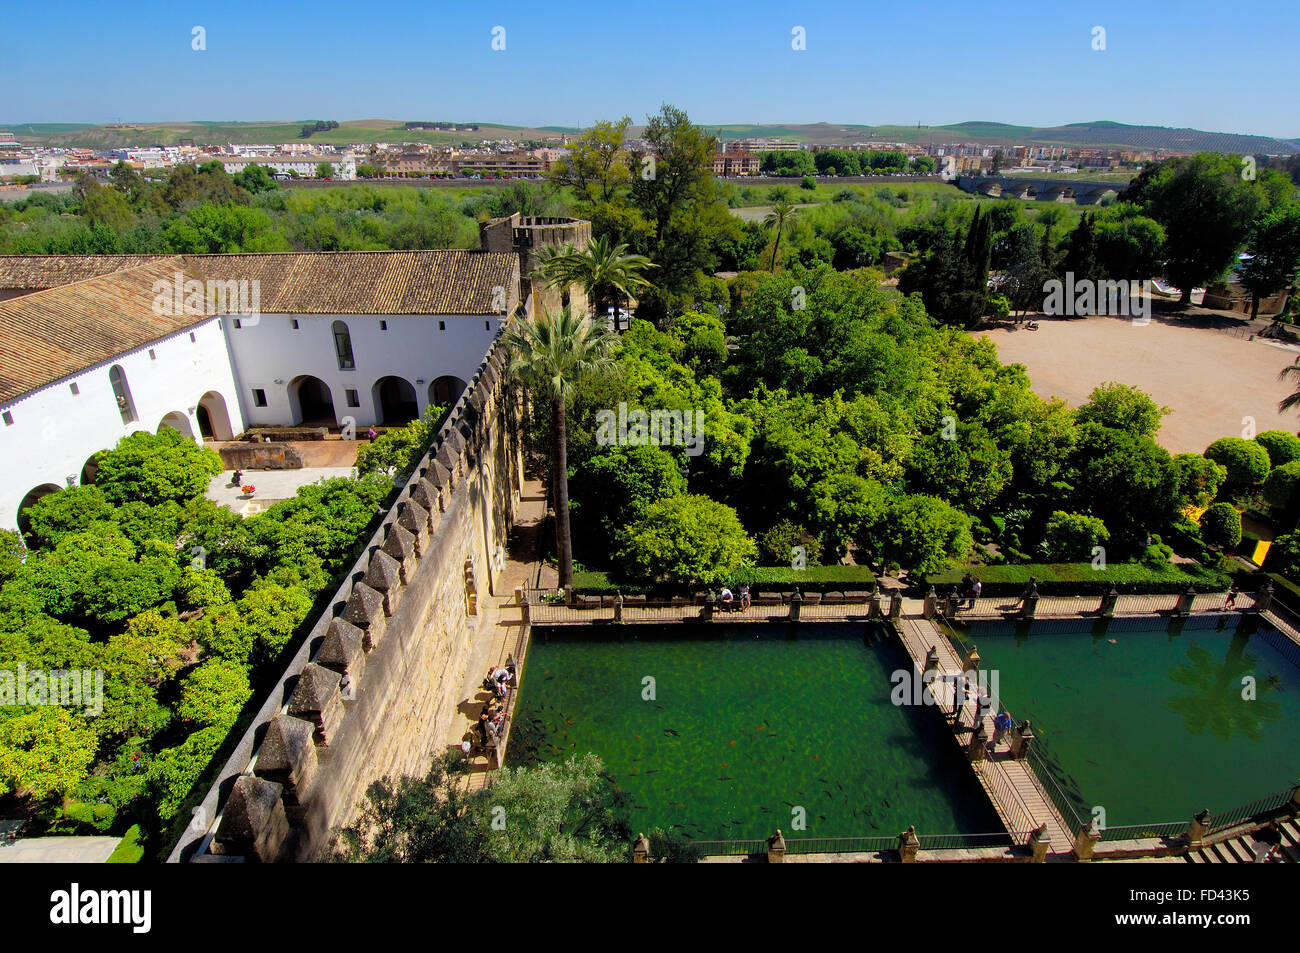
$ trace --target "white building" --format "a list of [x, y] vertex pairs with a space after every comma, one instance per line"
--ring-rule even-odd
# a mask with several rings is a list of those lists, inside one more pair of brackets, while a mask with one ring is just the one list
[[127, 256], [0, 256], [0, 460], [0, 528], [19, 526], [19, 513], [46, 493], [93, 477], [93, 457], [133, 431], [171, 428], [197, 439], [228, 440], [251, 426], [319, 425], [334, 427], [406, 424], [430, 405], [452, 405], [506, 319], [520, 304], [520, 256], [510, 251], [445, 250], [437, 251], [133, 257]]
[[331, 178], [338, 180], [354, 180], [356, 176], [356, 161], [353, 155], [342, 156], [317, 154], [301, 156], [217, 156], [228, 174], [237, 174], [251, 164], [264, 165], [272, 174], [285, 175], [292, 174], [302, 178], [316, 178], [319, 163], [328, 163], [333, 169]]

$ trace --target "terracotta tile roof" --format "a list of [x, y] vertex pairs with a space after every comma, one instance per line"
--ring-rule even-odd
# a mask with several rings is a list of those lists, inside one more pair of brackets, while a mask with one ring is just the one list
[[205, 316], [154, 314], [152, 284], [161, 278], [170, 282], [183, 263], [177, 256], [0, 302], [0, 400], [4, 402], [205, 320]]
[[508, 306], [514, 304], [519, 284], [519, 257], [513, 253], [471, 250], [399, 251], [165, 256], [0, 256], [0, 288], [45, 288], [0, 302], [0, 401], [7, 401], [207, 319], [204, 315], [158, 315], [153, 313], [153, 284], [161, 278], [171, 283], [178, 271], [196, 280], [257, 280], [262, 314], [478, 315], [500, 313], [496, 287], [504, 288]]
[[420, 251], [320, 252], [184, 256], [187, 270], [200, 280], [258, 280], [261, 312], [271, 314], [475, 315], [500, 313], [500, 307], [494, 307], [494, 288], [500, 286], [508, 297], [519, 284], [519, 259], [515, 253], [472, 250], [424, 250]]
[[32, 291], [61, 286], [151, 262], [170, 256], [140, 255], [0, 255], [0, 289]]

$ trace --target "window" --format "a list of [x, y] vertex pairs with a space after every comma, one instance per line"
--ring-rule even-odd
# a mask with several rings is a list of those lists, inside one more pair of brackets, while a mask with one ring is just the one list
[[149, 349], [148, 353], [151, 360], [156, 360], [156, 354], [154, 349]]
[[386, 320], [381, 320], [379, 323], [381, 331], [385, 331], [388, 329]]
[[267, 397], [264, 389], [254, 388], [252, 392], [253, 396], [254, 405], [258, 407], [267, 407]]
[[191, 342], [196, 342], [197, 338], [195, 333], [191, 332], [189, 335]]
[[74, 396], [79, 394], [79, 385], [73, 381], [69, 386], [71, 392]]
[[490, 321], [485, 321], [485, 330], [490, 330]]
[[291, 327], [296, 330], [300, 328], [299, 321], [296, 319], [291, 319]]
[[341, 321], [334, 321], [332, 328], [339, 368], [343, 370], [355, 370], [355, 365], [349, 331], [346, 324]]
[[7, 411], [3, 413], [3, 421], [6, 426], [11, 426], [14, 422], [13, 417], [11, 412]]
[[345, 391], [347, 406], [356, 408], [360, 406], [358, 390], [353, 389], [347, 389]]
[[444, 330], [446, 329], [446, 325], [445, 321], [440, 320], [439, 323], [439, 330]]
[[242, 323], [240, 319], [236, 318], [234, 321], [234, 327], [237, 329], [242, 329]]
[[138, 419], [124, 370], [120, 365], [114, 365], [110, 371], [110, 384], [124, 424], [128, 424], [134, 422]]

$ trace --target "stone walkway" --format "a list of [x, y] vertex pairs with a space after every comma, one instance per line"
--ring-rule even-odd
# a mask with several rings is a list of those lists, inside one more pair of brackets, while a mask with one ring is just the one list
[[257, 489], [252, 499], [245, 499], [239, 487], [231, 485], [234, 470], [227, 470], [212, 478], [204, 495], [209, 499], [226, 507], [243, 516], [248, 516], [264, 510], [274, 503], [293, 497], [300, 488], [329, 478], [350, 477], [353, 472], [352, 467], [307, 467], [298, 469], [245, 471], [242, 483], [254, 485]]
[[[559, 582], [554, 567], [542, 564], [537, 556], [541, 549], [540, 533], [544, 530], [547, 512], [544, 486], [540, 480], [526, 478], [509, 541], [507, 561], [492, 594], [485, 596], [480, 603], [489, 636], [475, 643], [458, 707], [461, 717], [453, 718], [444, 742], [449, 749], [459, 746], [465, 731], [473, 727], [490, 693], [482, 689], [482, 682], [489, 668], [498, 668], [513, 654], [518, 664], [517, 673], [521, 678], [527, 653], [520, 650], [522, 620], [521, 608], [515, 601], [515, 587], [532, 588], [539, 585], [553, 587]], [[483, 787], [491, 774], [486, 757], [477, 756], [471, 760], [474, 768], [469, 777], [469, 789]], [[508, 705], [507, 716], [514, 714]]]
[[44, 837], [21, 839], [8, 846], [0, 846], [0, 864], [15, 863], [74, 863], [79, 864], [104, 863], [113, 852], [122, 838], [114, 837], [70, 836], [66, 837]]

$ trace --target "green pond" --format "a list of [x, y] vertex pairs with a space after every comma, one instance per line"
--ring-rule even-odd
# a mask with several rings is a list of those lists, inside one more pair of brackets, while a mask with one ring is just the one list
[[[890, 700], [892, 672], [912, 667], [898, 644], [861, 624], [802, 625], [796, 635], [785, 625], [715, 625], [707, 628], [678, 624], [670, 626], [560, 627], [534, 629], [507, 756], [508, 765], [525, 765], [593, 752], [600, 756], [617, 786], [631, 795], [634, 826], [644, 831], [658, 826], [697, 840], [762, 839], [779, 827], [790, 837], [891, 836], [913, 824], [921, 834], [1000, 832], [1002, 827], [936, 709], [894, 706]], [[796, 808], [803, 808], [806, 831], [792, 825]]]
[[1001, 704], [1018, 720], [1032, 720], [1036, 747], [1085, 821], [1097, 805], [1105, 809], [1105, 823], [1111, 827], [1186, 820], [1202, 808], [1221, 813], [1292, 786], [1300, 774], [1300, 679], [1300, 648], [1254, 617], [1167, 622], [1163, 619], [1119, 620], [1090, 627], [1074, 622], [972, 623], [963, 635], [977, 645], [985, 672], [996, 673]]

